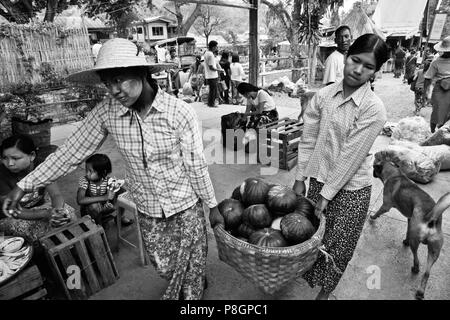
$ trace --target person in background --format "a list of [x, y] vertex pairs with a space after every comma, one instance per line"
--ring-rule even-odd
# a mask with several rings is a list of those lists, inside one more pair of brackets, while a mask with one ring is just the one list
[[394, 78], [400, 78], [404, 68], [406, 53], [398, 43], [398, 46], [394, 53]]
[[[64, 210], [70, 217], [66, 223], [76, 219], [75, 210], [66, 204], [62, 195], [56, 182], [43, 187], [35, 188], [23, 196], [17, 208], [4, 212], [5, 216], [0, 215], [0, 233], [7, 235], [23, 237], [31, 243], [37, 240], [51, 230], [53, 224], [53, 219], [59, 217]], [[1, 162], [0, 167], [0, 203], [3, 204], [9, 193], [17, 187], [17, 183], [24, 177], [31, 172], [41, 163], [36, 162], [37, 151], [34, 143], [31, 137], [27, 135], [14, 135], [4, 140], [0, 147]]]
[[208, 87], [209, 85], [208, 104], [207, 102], [208, 107], [218, 107], [218, 103], [215, 102], [218, 98], [218, 86], [219, 72], [223, 72], [216, 60], [214, 52], [218, 52], [218, 45], [217, 41], [211, 40], [208, 45], [208, 51], [204, 54], [205, 66], [205, 77]]
[[409, 83], [407, 84], [410, 85], [412, 81], [413, 81], [417, 66], [417, 54], [415, 50], [416, 49], [411, 49], [410, 55], [406, 58], [405, 67], [405, 71], [404, 78], [403, 82]]
[[431, 61], [432, 60], [426, 60], [420, 67], [416, 72], [412, 82], [411, 85], [411, 90], [414, 91], [415, 97], [414, 102], [415, 106], [415, 110], [414, 115], [419, 115], [420, 114], [420, 110], [426, 106], [425, 99], [424, 90], [425, 78], [425, 74], [429, 68]]
[[352, 36], [351, 31], [349, 26], [343, 25], [336, 29], [335, 34], [335, 41], [337, 48], [334, 52], [329, 55], [325, 62], [325, 66], [323, 82], [324, 85], [328, 85], [337, 82], [341, 81], [343, 79], [343, 75], [345, 56], [348, 50], [352, 40]]
[[230, 83], [231, 69], [230, 71], [229, 53], [226, 51], [224, 51], [221, 56], [221, 58], [219, 62], [221, 69], [225, 71], [224, 72], [220, 74], [221, 82], [225, 83], [225, 87], [222, 87], [222, 100], [223, 100], [225, 104], [229, 104]]
[[[94, 154], [85, 160], [85, 175], [79, 178], [79, 185], [77, 193], [77, 202], [80, 207], [81, 216], [89, 215], [100, 226], [107, 216], [115, 211], [114, 203], [116, 199], [116, 193], [108, 187], [108, 176], [112, 171], [112, 167], [111, 162], [108, 156], [104, 154]], [[124, 226], [128, 226], [132, 224], [133, 220], [123, 217], [121, 223]]]
[[212, 220], [224, 223], [218, 208], [203, 149], [203, 143], [198, 124], [198, 116], [190, 105], [159, 89], [156, 81], [151, 75], [162, 70], [165, 65], [149, 64], [144, 57], [136, 56], [136, 45], [125, 39], [115, 38], [105, 42], [99, 53], [99, 62], [95, 67], [70, 75], [66, 80], [91, 85], [103, 84], [110, 94], [93, 109], [61, 146], [38, 167], [20, 180], [4, 201], [2, 211], [15, 210], [24, 193], [49, 184], [74, 170], [99, 148], [109, 135], [113, 139], [124, 161], [128, 189], [136, 205], [139, 224], [148, 256], [160, 276], [167, 280], [168, 285], [161, 299], [175, 299], [196, 300], [202, 298], [206, 284], [206, 261], [208, 244], [204, 206], [210, 208], [209, 215]]
[[232, 91], [232, 100], [233, 104], [239, 104], [240, 100], [239, 92], [238, 92], [237, 88], [239, 84], [243, 81], [246, 76], [242, 65], [239, 61], [239, 56], [236, 52], [232, 56], [232, 62], [230, 66], [230, 70], [231, 74], [230, 75]]
[[443, 124], [449, 120], [450, 114], [450, 36], [448, 36], [434, 46], [434, 50], [438, 52], [442, 52], [441, 56], [432, 61], [428, 70], [425, 75], [425, 85], [424, 83], [427, 101], [431, 101], [433, 108], [430, 120], [430, 124], [431, 132], [435, 132], [436, 128], [440, 128]]
[[176, 97], [178, 97], [179, 90], [181, 86], [180, 79], [179, 70], [180, 72], [179, 66], [180, 68], [180, 61], [177, 55], [176, 50], [175, 48], [170, 48], [169, 53], [166, 58], [165, 62], [169, 63], [173, 63], [177, 66], [172, 69], [170, 69], [170, 73], [172, 82], [173, 92]]
[[190, 83], [194, 93], [195, 97], [195, 101], [199, 101], [200, 99], [200, 89], [204, 83], [204, 64], [202, 58], [203, 57], [199, 54], [196, 55], [196, 60], [190, 67], [189, 77], [188, 80]]
[[338, 284], [352, 257], [363, 228], [369, 209], [371, 193], [372, 176], [371, 172], [372, 158], [369, 152], [387, 119], [386, 110], [382, 101], [370, 88], [369, 78], [388, 60], [388, 49], [386, 43], [376, 34], [365, 34], [355, 40], [349, 48], [345, 64], [343, 81], [322, 88], [315, 94], [304, 115], [304, 128], [298, 147], [298, 160], [297, 171], [293, 190], [299, 195], [305, 195], [306, 189], [305, 180], [309, 178], [308, 198], [315, 202], [315, 213], [317, 217], [325, 216], [326, 223], [323, 241], [324, 249], [333, 259], [320, 255], [312, 267], [302, 276], [311, 287], [320, 286], [321, 290], [315, 299], [328, 300]]
[[278, 120], [278, 112], [274, 101], [272, 97], [269, 92], [263, 89], [246, 82], [241, 82], [237, 87], [238, 92], [244, 96], [247, 100], [247, 106], [244, 115], [248, 117], [246, 128], [248, 129], [253, 128], [255, 129], [260, 127], [265, 124]]
[[434, 59], [433, 58], [433, 55], [430, 49], [430, 47], [429, 49], [428, 47], [424, 49], [423, 54], [423, 61], [430, 60]]
[[100, 49], [102, 45], [97, 39], [93, 39], [95, 40], [92, 40], [93, 45], [92, 48], [92, 52], [94, 61], [94, 65], [95, 64], [97, 60], [97, 56]]

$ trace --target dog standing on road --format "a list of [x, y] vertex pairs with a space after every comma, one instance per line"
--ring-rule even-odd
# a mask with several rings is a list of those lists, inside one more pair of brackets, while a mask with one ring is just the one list
[[421, 284], [415, 295], [416, 299], [423, 299], [425, 290], [430, 273], [431, 268], [438, 258], [443, 244], [443, 236], [441, 227], [442, 223], [442, 214], [450, 205], [450, 192], [445, 194], [435, 203], [431, 196], [424, 191], [404, 174], [394, 163], [388, 161], [374, 162], [373, 176], [381, 179], [384, 185], [383, 198], [383, 204], [375, 214], [370, 216], [371, 220], [375, 220], [381, 215], [388, 211], [393, 207], [399, 210], [408, 220], [408, 224], [406, 238], [403, 242], [404, 245], [409, 246], [413, 254], [413, 262], [412, 273], [419, 273], [419, 262], [417, 251], [420, 243], [426, 244], [428, 248], [427, 267], [422, 279]]

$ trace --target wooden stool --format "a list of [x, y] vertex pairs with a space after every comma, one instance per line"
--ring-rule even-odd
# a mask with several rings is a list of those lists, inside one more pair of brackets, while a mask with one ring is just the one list
[[[148, 265], [148, 259], [145, 252], [141, 231], [139, 223], [139, 219], [137, 209], [135, 204], [130, 193], [126, 192], [119, 195], [117, 199], [116, 205], [117, 209], [117, 216], [116, 220], [117, 226], [117, 235], [118, 241], [122, 241], [131, 246], [139, 249], [139, 255], [142, 266]], [[137, 246], [129, 241], [122, 237], [121, 232], [121, 218], [124, 213], [126, 209], [132, 212], [134, 216], [136, 224], [138, 242]]]
[[[47, 258], [55, 276], [68, 299], [85, 299], [104, 288], [114, 283], [119, 277], [119, 275], [103, 228], [95, 223], [89, 216], [85, 216], [80, 219], [76, 220], [49, 233], [39, 239], [45, 249]], [[69, 277], [76, 275], [76, 267], [79, 267], [79, 287], [69, 288], [68, 283]]]
[[5, 284], [0, 287], [0, 300], [10, 300], [14, 299], [25, 300], [36, 300], [43, 299], [47, 294], [46, 290], [43, 286], [43, 280], [39, 271], [36, 265], [30, 262], [30, 265], [28, 266], [12, 279]]

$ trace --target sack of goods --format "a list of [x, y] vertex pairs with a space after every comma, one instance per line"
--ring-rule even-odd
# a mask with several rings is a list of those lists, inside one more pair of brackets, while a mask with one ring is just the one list
[[183, 96], [193, 96], [194, 94], [193, 88], [192, 87], [190, 83], [188, 82], [186, 82], [183, 86], [182, 92]]
[[424, 118], [419, 116], [410, 117], [400, 120], [396, 127], [392, 131], [392, 139], [395, 140], [409, 141], [419, 143], [421, 143], [428, 139], [432, 134], [430, 130], [428, 122]]
[[405, 147], [411, 149], [415, 150], [422, 153], [431, 159], [435, 162], [440, 162], [440, 171], [446, 170], [450, 170], [450, 146], [443, 144], [439, 145], [421, 146], [415, 143], [404, 141], [393, 141], [390, 145], [396, 145]]
[[450, 121], [447, 121], [442, 127], [435, 131], [436, 132], [425, 141], [420, 144], [423, 146], [446, 145], [450, 146]]
[[390, 161], [396, 164], [407, 177], [416, 182], [425, 184], [431, 182], [434, 176], [440, 171], [441, 163], [438, 159], [433, 159], [429, 157], [420, 150], [414, 149], [399, 145], [390, 145], [375, 154], [375, 162], [384, 161]]
[[224, 219], [225, 226], [218, 225], [214, 229], [220, 259], [234, 268], [245, 277], [253, 282], [265, 292], [271, 294], [279, 290], [291, 281], [311, 268], [317, 258], [325, 229], [325, 219], [322, 215], [320, 219], [314, 215], [314, 203], [305, 197], [296, 195], [291, 187], [275, 184], [271, 184], [260, 178], [248, 178], [232, 192], [231, 198], [223, 200], [218, 207]]

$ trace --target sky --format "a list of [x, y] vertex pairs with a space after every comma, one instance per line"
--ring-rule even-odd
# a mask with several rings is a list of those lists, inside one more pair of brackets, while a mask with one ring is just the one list
[[348, 11], [353, 7], [353, 3], [357, 2], [359, 0], [344, 0], [344, 11]]

